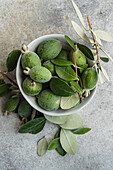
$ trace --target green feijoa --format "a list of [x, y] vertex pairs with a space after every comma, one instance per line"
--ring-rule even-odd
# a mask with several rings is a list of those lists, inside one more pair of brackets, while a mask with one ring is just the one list
[[[78, 50], [76, 51], [75, 52], [75, 57], [77, 66], [81, 66], [86, 64], [86, 58], [84, 54], [79, 50]], [[69, 54], [69, 60], [73, 62], [74, 64], [74, 61], [73, 54], [72, 49]]]
[[98, 79], [98, 75], [95, 69], [93, 68], [88, 68], [83, 72], [82, 77], [82, 81], [84, 89], [90, 90], [94, 89], [97, 83]]
[[40, 57], [45, 60], [47, 60], [55, 58], [60, 52], [62, 48], [62, 45], [60, 41], [55, 39], [50, 39], [52, 40], [47, 40], [41, 43], [38, 47], [37, 52]]
[[27, 95], [32, 96], [38, 95], [42, 89], [42, 84], [40, 83], [38, 83], [34, 81], [28, 77], [24, 80], [22, 87], [23, 87], [23, 90]]
[[60, 97], [55, 95], [56, 94], [52, 94], [54, 93], [48, 89], [47, 89], [43, 91], [42, 91], [39, 96], [38, 99], [38, 103], [40, 107], [44, 109], [49, 111], [56, 110], [59, 108], [60, 101]]
[[25, 100], [21, 102], [18, 109], [18, 114], [22, 117], [26, 118], [30, 116], [31, 115], [31, 111], [32, 109], [28, 102]]
[[61, 51], [57, 57], [55, 58], [58, 59], [67, 60], [68, 52], [65, 50], [61, 50]]
[[39, 57], [36, 53], [29, 51], [31, 52], [28, 52], [23, 55], [21, 60], [22, 66], [24, 69], [26, 67], [31, 68], [35, 66], [41, 66], [41, 61]]
[[55, 71], [54, 64], [50, 63], [52, 62], [48, 60], [49, 61], [45, 61], [43, 64], [43, 66], [49, 70], [52, 74], [53, 76], [55, 73]]
[[29, 73], [31, 79], [37, 82], [42, 83], [48, 82], [51, 78], [52, 76], [51, 72], [46, 68], [41, 66], [36, 66], [32, 68]]
[[5, 106], [5, 110], [10, 111], [14, 111], [17, 107], [19, 103], [20, 99], [19, 97], [14, 97], [14, 99], [11, 95], [6, 101]]

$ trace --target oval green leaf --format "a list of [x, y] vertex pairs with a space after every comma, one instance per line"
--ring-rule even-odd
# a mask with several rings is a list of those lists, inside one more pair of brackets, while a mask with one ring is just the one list
[[78, 94], [79, 93], [76, 93], [71, 96], [67, 97], [63, 97], [62, 96], [60, 105], [61, 109], [65, 110], [68, 109], [69, 109], [75, 106], [79, 103], [80, 103], [80, 98]]
[[55, 124], [64, 124], [68, 118], [68, 116], [52, 116], [44, 115], [47, 120]]
[[90, 43], [90, 42], [87, 36], [82, 29], [76, 22], [72, 21], [71, 22], [74, 29], [78, 35], [79, 36], [85, 41], [89, 43]]
[[90, 128], [85, 127], [78, 129], [73, 132], [75, 134], [82, 135], [90, 131], [92, 129]]
[[76, 84], [78, 83], [73, 81], [69, 83], [71, 84], [71, 85], [74, 90], [81, 94], [82, 94], [82, 89], [79, 84]]
[[101, 57], [100, 58], [101, 60], [105, 62], [108, 62], [109, 60], [109, 58]]
[[57, 77], [53, 77], [50, 82], [50, 88], [53, 92], [55, 94], [59, 96], [65, 96], [63, 97], [67, 96], [70, 96], [74, 94], [74, 92], [70, 86], [64, 81]]
[[6, 64], [8, 72], [9, 72], [13, 71], [16, 67], [18, 59], [21, 53], [21, 51], [19, 50], [12, 50], [14, 51], [10, 52], [6, 61]]
[[18, 114], [22, 117], [26, 118], [30, 116], [31, 114], [31, 109], [32, 109], [29, 103], [25, 100], [21, 102], [18, 109]]
[[68, 153], [72, 155], [76, 155], [75, 154], [77, 151], [77, 142], [75, 136], [71, 131], [67, 130], [61, 129], [60, 138], [60, 142], [63, 149]]
[[80, 67], [79, 68], [80, 74], [86, 69], [88, 68], [88, 64], [86, 64]]
[[92, 51], [86, 46], [82, 44], [80, 44], [78, 43], [77, 45], [79, 49], [85, 56], [91, 60], [94, 60], [94, 57]]
[[59, 66], [69, 66], [74, 64], [70, 61], [61, 59], [55, 59], [50, 61], [52, 62], [52, 63]]
[[5, 95], [5, 94], [9, 89], [11, 86], [11, 84], [1, 84], [0, 87], [0, 97], [4, 95]]
[[50, 142], [48, 149], [49, 150], [53, 150], [60, 146], [60, 138], [58, 138], [60, 137], [56, 138]]
[[113, 42], [113, 38], [112, 35], [111, 35], [108, 33], [104, 31], [100, 30], [96, 30], [95, 32], [100, 39], [108, 42]]
[[78, 80], [77, 76], [75, 72], [72, 68], [73, 67], [69, 66], [65, 67], [55, 66], [55, 69], [58, 76], [63, 79], [67, 81]]
[[47, 141], [45, 137], [44, 137], [38, 141], [37, 148], [37, 152], [39, 156], [42, 156], [46, 153], [48, 145]]
[[76, 51], [76, 47], [71, 39], [66, 35], [65, 34], [65, 38], [68, 43], [73, 49], [75, 51]]
[[14, 97], [14, 99], [11, 95], [6, 101], [5, 106], [5, 110], [10, 111], [14, 111], [17, 107], [19, 103], [20, 99], [19, 97]]
[[76, 114], [72, 114], [71, 116], [70, 114], [66, 122], [62, 125], [60, 125], [62, 128], [67, 129], [71, 129], [69, 130], [80, 128], [82, 125], [83, 127], [83, 121], [80, 116]]
[[46, 120], [44, 117], [40, 117], [42, 118], [37, 118], [28, 122], [22, 126], [19, 130], [19, 133], [26, 133], [37, 134], [38, 133], [44, 128]]

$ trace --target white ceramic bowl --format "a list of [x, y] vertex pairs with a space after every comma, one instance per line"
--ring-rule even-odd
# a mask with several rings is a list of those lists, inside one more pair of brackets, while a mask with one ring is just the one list
[[[41, 108], [36, 101], [36, 97], [32, 97], [25, 94], [22, 88], [22, 83], [24, 79], [23, 70], [22, 72], [21, 63], [21, 55], [20, 57], [17, 64], [16, 73], [16, 77], [19, 88], [23, 96], [28, 102], [31, 106], [40, 112], [45, 113], [43, 114], [54, 116], [58, 116], [69, 115], [75, 113], [80, 110], [84, 108], [89, 102], [93, 97], [96, 91], [96, 88], [92, 90], [90, 96], [84, 99], [80, 104], [76, 106], [71, 109], [65, 110], [59, 109], [56, 111], [47, 111]], [[64, 35], [58, 34], [53, 34], [49, 35], [46, 35], [38, 38], [33, 41], [28, 45], [29, 51], [36, 51], [37, 48], [40, 43], [46, 40], [51, 39], [57, 39], [61, 41], [63, 45], [63, 48], [66, 49], [70, 49], [70, 47], [66, 41], [64, 37]], [[89, 63], [90, 64], [92, 64], [90, 60]]]

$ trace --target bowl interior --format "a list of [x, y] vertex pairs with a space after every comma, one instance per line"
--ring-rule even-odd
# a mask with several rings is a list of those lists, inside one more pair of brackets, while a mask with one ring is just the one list
[[[93, 97], [96, 90], [96, 88], [92, 90], [90, 96], [84, 99], [80, 104], [76, 106], [71, 109], [65, 110], [59, 109], [56, 111], [47, 111], [41, 108], [36, 101], [36, 97], [32, 97], [25, 94], [22, 88], [22, 83], [24, 79], [24, 75], [21, 67], [21, 55], [20, 57], [17, 64], [16, 73], [16, 77], [19, 88], [21, 92], [24, 97], [28, 102], [31, 106], [40, 112], [41, 112], [48, 115], [54, 116], [58, 116], [69, 115], [75, 113], [81, 109], [88, 104], [92, 97]], [[35, 52], [39, 44], [44, 41], [50, 39], [57, 39], [61, 41], [63, 46], [63, 49], [70, 50], [70, 46], [67, 43], [64, 37], [64, 35], [57, 34], [53, 34], [51, 35], [46, 35], [36, 39], [33, 41], [28, 45], [29, 51], [33, 51]], [[91, 63], [93, 62], [89, 61], [88, 60], [89, 64], [93, 64]]]

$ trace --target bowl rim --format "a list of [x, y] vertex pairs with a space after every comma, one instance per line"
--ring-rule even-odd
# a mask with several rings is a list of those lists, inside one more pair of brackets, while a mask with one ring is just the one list
[[[23, 90], [22, 87], [22, 86], [19, 79], [19, 72], [20, 62], [22, 55], [23, 54], [21, 54], [18, 60], [16, 70], [16, 78], [18, 86], [20, 91], [23, 96], [32, 107], [38, 111], [43, 113], [44, 114], [48, 115], [49, 116], [64, 116], [73, 114], [79, 111], [85, 107], [87, 106], [94, 96], [96, 92], [97, 85], [96, 83], [96, 87], [93, 89], [92, 96], [91, 94], [90, 98], [87, 98], [87, 102], [82, 106], [79, 108], [78, 108], [74, 111], [75, 110], [71, 111], [71, 109], [64, 110], [63, 109], [64, 113], [53, 113], [50, 111], [45, 110], [41, 108], [40, 109], [36, 109], [38, 108], [34, 106], [36, 105], [32, 105], [34, 104], [29, 100], [29, 96], [30, 98], [31, 96], [26, 95]], [[38, 41], [39, 41], [44, 38], [49, 38], [49, 39], [51, 38], [56, 39], [52, 37], [61, 38], [65, 39], [64, 38], [65, 35], [63, 34], [47, 34], [49, 35], [44, 35], [40, 37], [35, 39], [31, 42], [28, 44], [28, 49], [31, 45], [32, 47], [32, 44]], [[65, 111], [69, 111], [67, 112], [65, 114]], [[73, 38], [72, 40], [74, 41]], [[34, 95], [33, 97], [35, 97]]]

